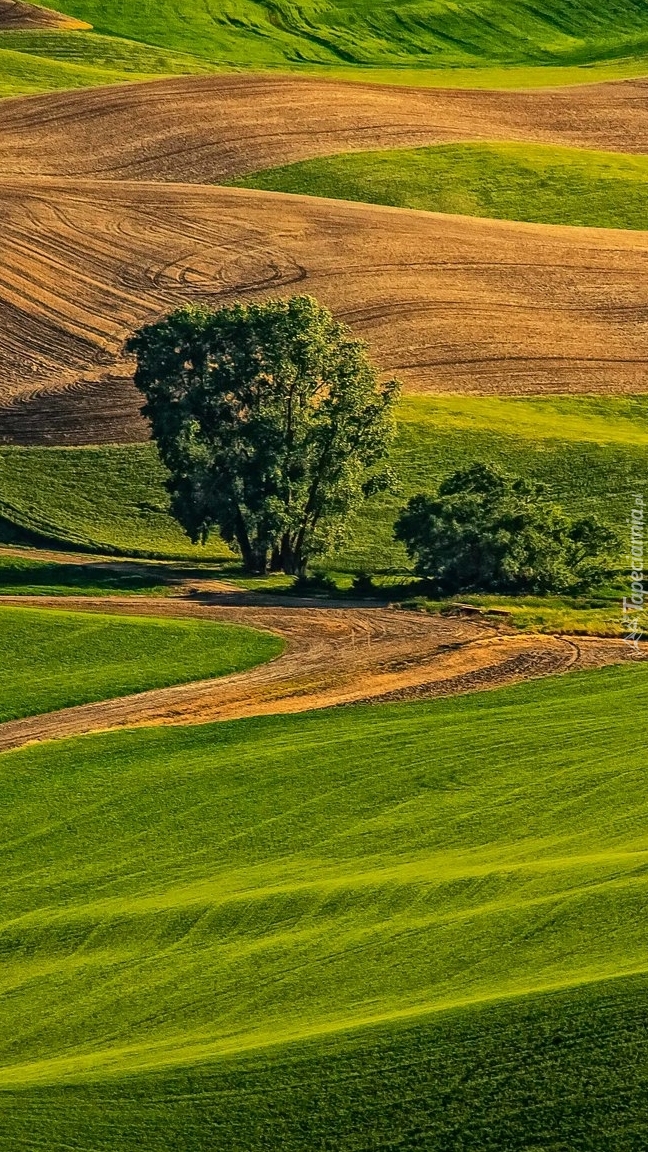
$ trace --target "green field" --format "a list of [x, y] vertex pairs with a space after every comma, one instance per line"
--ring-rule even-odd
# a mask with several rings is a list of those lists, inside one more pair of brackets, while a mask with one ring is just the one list
[[138, 730], [28, 748], [2, 756], [2, 951], [5, 958], [0, 1033], [3, 1149], [195, 1150], [324, 1149], [529, 1150], [642, 1149], [646, 1134], [646, 804], [642, 756], [634, 753], [646, 743], [648, 668], [637, 666], [533, 682], [503, 691], [420, 704], [352, 708], [186, 729]]
[[125, 617], [65, 611], [7, 607], [0, 605], [0, 723], [12, 719], [155, 688], [237, 672], [274, 657], [281, 651], [282, 642], [271, 634], [204, 621]]
[[121, 0], [46, 0], [46, 5], [92, 23], [94, 32], [31, 33], [0, 32], [0, 95], [17, 95], [40, 91], [128, 81], [159, 75], [238, 68], [316, 71], [333, 77], [390, 83], [472, 87], [520, 87], [586, 82], [648, 74], [648, 15], [642, 0], [619, 0], [611, 7], [589, 0], [566, 7], [557, 0], [545, 0], [539, 7], [526, 0], [479, 0], [459, 7], [448, 0], [422, 0], [377, 8], [362, 0], [334, 0], [296, 5], [289, 0], [224, 0], [216, 6], [206, 0], [159, 0], [130, 5]]
[[205, 546], [193, 546], [168, 512], [169, 499], [164, 487], [165, 471], [152, 445], [79, 449], [0, 449], [0, 537], [10, 541], [16, 534], [13, 525], [38, 538], [44, 538], [90, 549], [139, 556], [154, 555], [163, 558], [222, 560], [233, 555], [221, 541], [215, 538]]
[[564, 225], [580, 225], [613, 228], [648, 229], [648, 157], [515, 143], [447, 145], [406, 150], [371, 151], [320, 158], [258, 172], [235, 182], [238, 186], [372, 203], [437, 212]]
[[648, 1006], [648, 985], [644, 976], [440, 1014], [414, 1024], [364, 1030], [301, 1046], [279, 1047], [253, 1057], [100, 1083], [4, 1092], [0, 1114], [0, 1146], [16, 1152], [65, 1152], [98, 1148], [103, 1152], [212, 1152], [220, 1148], [242, 1152], [304, 1152], [304, 1148], [365, 1152], [370, 1131], [373, 1151], [398, 1148], [405, 1152], [528, 1152], [529, 1147], [547, 1152], [642, 1151], [648, 1141], [648, 1125], [641, 1105], [648, 1091], [645, 1017]]
[[[440, 396], [404, 398], [399, 408], [399, 432], [393, 463], [401, 484], [398, 494], [372, 499], [354, 521], [350, 541], [343, 554], [327, 557], [326, 564], [342, 571], [404, 569], [405, 553], [392, 539], [392, 526], [397, 512], [411, 494], [432, 490], [440, 478], [473, 459], [500, 463], [505, 469], [542, 480], [572, 515], [597, 513], [624, 535], [633, 492], [648, 485], [648, 401], [644, 399], [569, 398], [539, 399]], [[193, 548], [167, 513], [168, 501], [163, 486], [164, 473], [151, 444], [115, 448], [43, 449], [0, 448], [0, 531], [7, 540], [23, 534], [96, 550], [135, 555], [231, 561], [231, 554], [218, 539]]]
[[545, 0], [539, 5], [526, 0], [477, 0], [458, 6], [448, 0], [417, 0], [377, 6], [362, 0], [328, 0], [327, 4], [308, 0], [298, 5], [289, 0], [222, 0], [217, 6], [205, 0], [156, 0], [134, 5], [118, 0], [65, 0], [65, 12], [91, 23], [97, 32], [157, 45], [219, 63], [248, 66], [273, 66], [305, 64], [442, 67], [493, 64], [578, 65], [648, 55], [648, 13], [642, 0], [616, 0], [611, 6], [588, 0], [566, 6], [558, 0]]
[[48, 90], [81, 88], [149, 79], [163, 75], [210, 71], [209, 66], [197, 59], [162, 49], [114, 37], [99, 36], [86, 32], [15, 32], [0, 32], [0, 97], [25, 95]]

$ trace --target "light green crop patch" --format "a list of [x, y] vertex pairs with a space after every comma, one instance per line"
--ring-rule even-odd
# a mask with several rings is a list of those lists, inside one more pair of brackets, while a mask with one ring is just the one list
[[0, 1001], [0, 1084], [6, 1088], [109, 1078], [116, 1086], [127, 1073], [189, 1068], [234, 1054], [262, 1055], [276, 1045], [332, 1036], [369, 1025], [425, 1020], [442, 1011], [645, 971], [648, 966], [644, 922], [647, 846], [643, 760], [628, 754], [628, 730], [640, 748], [646, 743], [648, 668], [641, 665], [536, 681], [515, 688], [420, 704], [346, 708], [305, 715], [269, 717], [204, 727], [141, 729], [26, 748], [0, 756], [1, 929], [4, 985], [12, 991]]
[[467, 144], [342, 154], [260, 171], [234, 182], [238, 186], [380, 204], [411, 209], [550, 224], [648, 230], [648, 157], [518, 143]]
[[184, 682], [231, 674], [272, 658], [282, 650], [282, 641], [273, 635], [244, 628], [203, 621], [110, 616], [92, 613], [0, 606], [0, 722], [71, 706]]
[[[147, 76], [238, 68], [310, 72], [335, 78], [391, 84], [462, 87], [523, 87], [586, 83], [648, 73], [648, 16], [641, 0], [621, 0], [611, 8], [592, 0], [568, 7], [551, 0], [540, 7], [513, 0], [494, 5], [488, 0], [458, 6], [448, 0], [431, 0], [375, 6], [364, 0], [336, 0], [296, 5], [289, 0], [224, 0], [216, 6], [207, 0], [164, 0], [133, 4], [117, 0], [46, 0], [45, 6], [60, 9], [93, 25], [94, 32], [60, 33], [66, 49], [56, 46], [56, 37], [26, 33], [16, 49], [16, 33], [0, 33], [0, 42], [14, 49], [0, 54], [0, 96], [142, 79]], [[73, 45], [74, 62], [63, 59]], [[22, 52], [23, 61], [12, 58]]]

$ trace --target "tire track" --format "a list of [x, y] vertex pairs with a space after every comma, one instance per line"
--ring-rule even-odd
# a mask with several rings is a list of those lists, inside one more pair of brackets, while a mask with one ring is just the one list
[[1, 597], [0, 603], [117, 614], [190, 617], [240, 624], [277, 633], [286, 640], [286, 651], [273, 661], [243, 673], [81, 706], [0, 724], [0, 751], [9, 750], [33, 742], [143, 725], [193, 724], [263, 715], [293, 713], [348, 704], [440, 696], [498, 687], [525, 679], [621, 662], [632, 657], [623, 641], [527, 634], [480, 620], [453, 618], [374, 607], [322, 607], [307, 603], [277, 606], [269, 597], [225, 593], [202, 596], [202, 602], [153, 598]]

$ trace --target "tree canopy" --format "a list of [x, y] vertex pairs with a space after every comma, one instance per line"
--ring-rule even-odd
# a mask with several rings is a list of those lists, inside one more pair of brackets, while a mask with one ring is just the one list
[[544, 487], [526, 479], [507, 475], [496, 468], [478, 462], [445, 478], [435, 496], [415, 495], [396, 521], [395, 534], [405, 545], [418, 573], [429, 579], [438, 593], [451, 595], [465, 590], [513, 594], [582, 593], [602, 583], [613, 572], [609, 554], [617, 539], [609, 529], [593, 517], [570, 518], [548, 496]]
[[162, 458], [168, 469], [173, 512], [193, 541], [204, 540], [216, 528], [227, 542], [237, 545], [247, 571], [263, 573], [269, 568], [302, 574], [309, 559], [342, 541], [350, 512], [367, 496], [391, 483], [386, 459], [394, 431], [393, 406], [399, 389], [396, 381], [381, 383], [362, 342], [313, 298], [303, 294], [289, 299], [228, 306], [215, 310], [206, 307], [186, 306], [135, 333], [126, 348], [137, 356], [136, 383], [147, 399], [142, 411], [149, 419]]

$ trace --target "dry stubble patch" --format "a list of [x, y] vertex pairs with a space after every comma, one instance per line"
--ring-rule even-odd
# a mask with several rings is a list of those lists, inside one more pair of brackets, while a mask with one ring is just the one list
[[4, 175], [55, 176], [213, 184], [268, 167], [335, 153], [472, 140], [535, 142], [631, 153], [648, 153], [648, 79], [565, 88], [518, 91], [400, 88], [293, 76], [239, 74], [187, 77], [3, 101], [0, 131], [0, 158]]
[[43, 30], [74, 30], [89, 29], [92, 25], [63, 13], [43, 8], [31, 3], [23, 3], [19, 0], [0, 0], [0, 32], [24, 30], [32, 31]]

